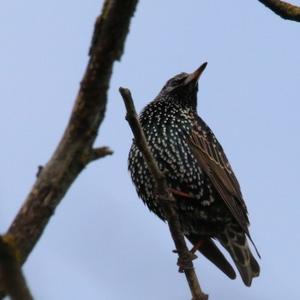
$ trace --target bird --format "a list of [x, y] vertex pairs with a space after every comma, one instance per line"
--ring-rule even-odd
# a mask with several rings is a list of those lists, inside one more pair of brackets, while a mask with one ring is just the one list
[[[201, 253], [231, 279], [236, 279], [236, 273], [234, 269], [217, 245], [215, 241], [219, 242], [229, 253], [245, 285], [249, 287], [254, 277], [259, 277], [260, 267], [249, 246], [249, 240], [260, 258], [260, 255], [249, 233], [249, 220], [247, 208], [237, 179], [221, 145], [212, 131], [202, 118], [197, 114], [197, 105], [198, 81], [207, 65], [207, 61], [192, 73], [180, 73], [168, 80], [154, 100], [144, 107], [138, 118], [145, 135], [149, 147], [159, 168], [165, 176], [168, 188], [176, 200], [176, 210], [184, 236], [194, 245], [193, 249]], [[156, 192], [155, 181], [151, 174], [144, 158], [134, 139], [128, 155], [128, 169], [138, 195], [150, 210], [165, 222], [167, 219]]]

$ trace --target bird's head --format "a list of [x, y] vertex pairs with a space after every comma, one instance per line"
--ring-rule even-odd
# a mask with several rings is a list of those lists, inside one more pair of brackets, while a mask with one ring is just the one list
[[191, 106], [196, 109], [197, 102], [198, 80], [201, 75], [206, 67], [208, 62], [204, 62], [200, 67], [190, 74], [186, 73], [182, 73], [178, 74], [167, 81], [167, 82], [162, 89], [160, 93], [158, 98], [162, 99], [166, 99], [168, 101], [174, 101], [179, 103], [185, 106]]

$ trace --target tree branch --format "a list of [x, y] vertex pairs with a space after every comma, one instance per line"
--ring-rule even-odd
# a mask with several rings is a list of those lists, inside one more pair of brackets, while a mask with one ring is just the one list
[[88, 154], [87, 154], [85, 158], [87, 164], [88, 163], [98, 159], [102, 158], [108, 155], [112, 155], [113, 153], [113, 152], [110, 148], [106, 147], [101, 147], [97, 148], [92, 148]]
[[1, 288], [9, 295], [12, 300], [31, 300], [33, 299], [31, 295], [30, 291], [27, 285], [21, 269], [21, 266], [18, 261], [18, 256], [15, 252], [15, 248], [11, 244], [9, 240], [5, 240], [5, 237], [0, 237], [0, 275], [2, 287]]
[[99, 127], [104, 118], [107, 100], [107, 93], [112, 72], [112, 68], [115, 61], [120, 59], [123, 52], [126, 37], [128, 33], [130, 21], [134, 13], [138, 0], [106, 0], [103, 5], [102, 14], [97, 18], [89, 54], [90, 58], [73, 109], [70, 119], [62, 138], [48, 163], [41, 169], [31, 190], [19, 212], [8, 230], [6, 236], [13, 241], [20, 256], [20, 264], [24, 263], [30, 253], [42, 234], [53, 213], [73, 182], [83, 169], [91, 161], [112, 152], [106, 148], [94, 149], [92, 147], [97, 135]]
[[300, 7], [293, 5], [283, 1], [277, 0], [257, 0], [260, 2], [270, 9], [275, 13], [284, 19], [300, 22]]
[[175, 210], [176, 202], [173, 196], [169, 191], [164, 174], [160, 170], [148, 146], [144, 133], [137, 116], [130, 90], [121, 87], [119, 90], [125, 104], [127, 112], [126, 119], [128, 122], [134, 135], [136, 144], [142, 153], [150, 171], [155, 181], [157, 189], [157, 193], [166, 216], [171, 234], [174, 241], [179, 258], [178, 261], [183, 265], [183, 269], [191, 291], [194, 300], [204, 300], [208, 299], [208, 296], [202, 292], [198, 279], [193, 266], [193, 257], [187, 247], [181, 228], [178, 216]]

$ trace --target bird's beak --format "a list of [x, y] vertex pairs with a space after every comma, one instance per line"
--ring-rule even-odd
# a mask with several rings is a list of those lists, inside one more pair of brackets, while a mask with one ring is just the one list
[[196, 84], [199, 78], [205, 69], [207, 65], [207, 62], [206, 62], [202, 64], [197, 70], [190, 74], [188, 76], [185, 80], [184, 83], [186, 85], [192, 82], [196, 82], [194, 83]]

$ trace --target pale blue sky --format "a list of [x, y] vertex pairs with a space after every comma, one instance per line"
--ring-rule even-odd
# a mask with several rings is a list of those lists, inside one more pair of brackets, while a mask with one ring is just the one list
[[[177, 273], [176, 257], [171, 251], [174, 247], [166, 226], [147, 210], [137, 196], [127, 172], [127, 155], [132, 136], [124, 117], [125, 111], [118, 90], [119, 86], [130, 87], [139, 110], [155, 96], [168, 78], [181, 71], [193, 71], [204, 61], [208, 61], [208, 66], [200, 81], [198, 111], [211, 127], [224, 147], [241, 185], [250, 213], [252, 235], [261, 253], [261, 275], [250, 288], [245, 287], [240, 279], [231, 281], [202, 256], [194, 263], [204, 290], [210, 294], [210, 299], [276, 300], [300, 298], [299, 285], [300, 272], [299, 247], [300, 208], [299, 195], [300, 143], [299, 139], [300, 119], [299, 83], [300, 79], [300, 23], [282, 20], [257, 1], [171, 1], [145, 0], [140, 2], [132, 24], [122, 61], [115, 65], [109, 96], [107, 115], [101, 128], [97, 145], [108, 145], [116, 152], [113, 156], [91, 164], [78, 178], [59, 207], [40, 241], [32, 253], [24, 268], [30, 286], [35, 297], [42, 300], [63, 299], [140, 299], [148, 300], [165, 299], [181, 300], [191, 298], [182, 274]], [[3, 1], [1, 7], [0, 47], [1, 134], [0, 231], [5, 232], [33, 183], [38, 165], [46, 163], [58, 142], [66, 125], [85, 67], [94, 21], [100, 10], [101, 0], [32, 1]]]

